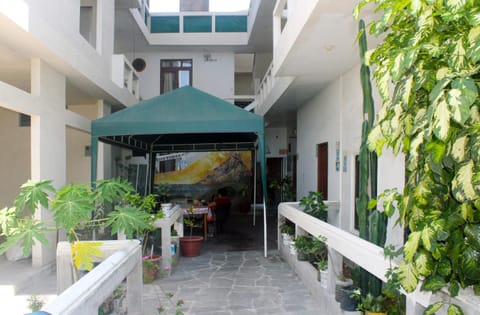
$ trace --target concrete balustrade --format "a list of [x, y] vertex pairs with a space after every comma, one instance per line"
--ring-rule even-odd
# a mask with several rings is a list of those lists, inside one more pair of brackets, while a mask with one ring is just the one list
[[[305, 262], [297, 260], [282, 243], [280, 232], [278, 232], [278, 245], [280, 254], [294, 269], [312, 294], [317, 296], [320, 300], [328, 306], [329, 314], [343, 314], [338, 305], [334, 307], [330, 304], [335, 304], [333, 297], [335, 287], [336, 273], [341, 270], [341, 256], [345, 257], [385, 282], [385, 274], [391, 263], [384, 256], [383, 248], [360, 238], [339, 228], [304, 213], [299, 203], [289, 202], [291, 203], [281, 203], [278, 208], [278, 221], [279, 227], [286, 219], [295, 224], [295, 235], [303, 235], [307, 233], [316, 236], [326, 236], [329, 253], [329, 261], [328, 265], [329, 277], [326, 289], [321, 288], [312, 278], [313, 269]], [[480, 305], [480, 298], [474, 295], [472, 288], [462, 289], [456, 298], [450, 298], [447, 292], [443, 290], [434, 294], [424, 291], [420, 291], [421, 282], [415, 291], [406, 295], [407, 308], [406, 315], [420, 315], [431, 304], [441, 300], [456, 304], [463, 308], [464, 314], [469, 315], [478, 314], [478, 305]], [[330, 217], [331, 211], [338, 211], [339, 204], [326, 201]], [[446, 315], [446, 307], [437, 313]], [[392, 261], [392, 267], [398, 265]]]
[[103, 255], [101, 263], [84, 276], [78, 282], [73, 283], [73, 275], [74, 269], [72, 263], [70, 242], [60, 242], [57, 247], [57, 290], [60, 295], [53, 301], [45, 306], [42, 310], [53, 315], [84, 314], [97, 314], [100, 306], [112, 293], [125, 278], [126, 280], [126, 294], [128, 314], [143, 314], [142, 299], [143, 290], [142, 273], [142, 259], [140, 242], [136, 240], [124, 240], [120, 241], [103, 241], [100, 249]]

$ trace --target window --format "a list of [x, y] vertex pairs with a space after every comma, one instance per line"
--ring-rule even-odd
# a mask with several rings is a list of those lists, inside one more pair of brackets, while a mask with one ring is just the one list
[[161, 60], [161, 70], [160, 89], [161, 95], [174, 89], [189, 85], [192, 85], [192, 68], [193, 64], [191, 59], [180, 59], [176, 60]]
[[31, 125], [31, 119], [29, 115], [27, 115], [20, 113], [19, 116], [19, 127], [30, 127]]

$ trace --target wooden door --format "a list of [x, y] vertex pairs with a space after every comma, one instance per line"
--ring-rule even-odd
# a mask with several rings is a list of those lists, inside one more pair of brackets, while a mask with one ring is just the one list
[[317, 191], [322, 192], [324, 200], [328, 200], [328, 143], [326, 142], [317, 145]]

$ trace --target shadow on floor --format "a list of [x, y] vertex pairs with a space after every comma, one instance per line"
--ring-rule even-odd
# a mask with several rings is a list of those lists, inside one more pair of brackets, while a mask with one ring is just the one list
[[[264, 247], [264, 231], [263, 216], [257, 215], [255, 218], [255, 225], [253, 225], [253, 215], [237, 214], [230, 216], [225, 226], [225, 232], [215, 237], [209, 237], [207, 241], [202, 246], [202, 252], [215, 252], [238, 251], [247, 251], [254, 250], [263, 251]], [[267, 242], [268, 250], [277, 249], [277, 231], [276, 233], [277, 220], [276, 215], [267, 217]]]

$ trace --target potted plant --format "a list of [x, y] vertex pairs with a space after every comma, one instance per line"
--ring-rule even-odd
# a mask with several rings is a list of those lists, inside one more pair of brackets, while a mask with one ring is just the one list
[[143, 256], [142, 259], [143, 283], [150, 283], [154, 281], [157, 277], [159, 271], [161, 267], [161, 256], [159, 255], [155, 255], [151, 255]]
[[318, 281], [320, 281], [322, 287], [326, 288], [327, 287], [328, 279], [328, 260], [326, 259], [322, 259], [320, 260], [315, 262], [318, 272]]
[[300, 201], [300, 205], [304, 206], [304, 212], [325, 222], [327, 222], [328, 215], [327, 208], [323, 200], [323, 196], [321, 192], [316, 192], [310, 191], [308, 195], [301, 198]]
[[183, 256], [188, 257], [192, 257], [200, 255], [201, 242], [203, 241], [203, 236], [193, 236], [193, 228], [197, 226], [193, 219], [194, 212], [194, 208], [191, 207], [186, 210], [186, 217], [184, 217], [184, 224], [188, 227], [190, 231], [189, 236], [180, 237], [180, 246]]
[[307, 261], [309, 258], [309, 256], [312, 251], [313, 244], [312, 239], [312, 238], [313, 237], [309, 236], [300, 235], [295, 238], [294, 243], [295, 248], [297, 252], [297, 259], [300, 261]]
[[[96, 235], [95, 231], [100, 232], [106, 228], [111, 229], [111, 236], [122, 232], [131, 239], [135, 233], [150, 228], [151, 215], [142, 209], [126, 202], [126, 194], [135, 192], [132, 185], [120, 179], [96, 181], [93, 190], [90, 186], [83, 184], [69, 184], [57, 190], [53, 187], [51, 180], [29, 181], [21, 186], [21, 191], [15, 199], [13, 207], [0, 210], [0, 224], [5, 241], [0, 246], [0, 255], [15, 244], [20, 244], [26, 257], [30, 255], [32, 247], [35, 242], [48, 243], [44, 233], [58, 229], [64, 229], [67, 234], [67, 238], [72, 244], [72, 260], [77, 270], [91, 270], [96, 260], [102, 256], [99, 248], [102, 242], [83, 242], [86, 238], [90, 238]], [[55, 228], [46, 227], [45, 222], [35, 219], [34, 214], [35, 210], [39, 205], [51, 211], [56, 225]], [[73, 278], [77, 279], [76, 272]], [[26, 212], [27, 216], [22, 215]]]
[[344, 274], [343, 272], [336, 276], [335, 291], [335, 300], [338, 302], [340, 302], [342, 298], [342, 294], [343, 294], [342, 288], [353, 285], [353, 281], [351, 278], [347, 278]]
[[374, 296], [370, 293], [367, 294], [367, 295], [361, 298], [360, 303], [357, 308], [361, 311], [364, 311], [365, 315], [386, 315], [387, 313], [386, 302], [385, 296], [382, 294], [378, 296]]
[[287, 246], [289, 245], [289, 244], [292, 240], [292, 238], [295, 232], [295, 227], [292, 225], [285, 222], [281, 225], [280, 226], [280, 231], [282, 236], [283, 244]]
[[143, 254], [142, 259], [143, 279], [144, 283], [150, 283], [157, 278], [157, 274], [161, 267], [161, 261], [162, 257], [155, 252], [156, 243], [159, 241], [159, 236], [156, 229], [154, 228], [153, 224], [156, 220], [164, 217], [164, 213], [161, 209], [155, 213], [154, 212], [156, 208], [158, 195], [151, 194], [143, 197], [136, 193], [128, 193], [125, 197], [126, 202], [131, 205], [135, 206], [149, 214], [149, 219], [146, 218], [148, 225], [142, 230], [137, 230], [137, 238], [142, 241], [142, 252]]

